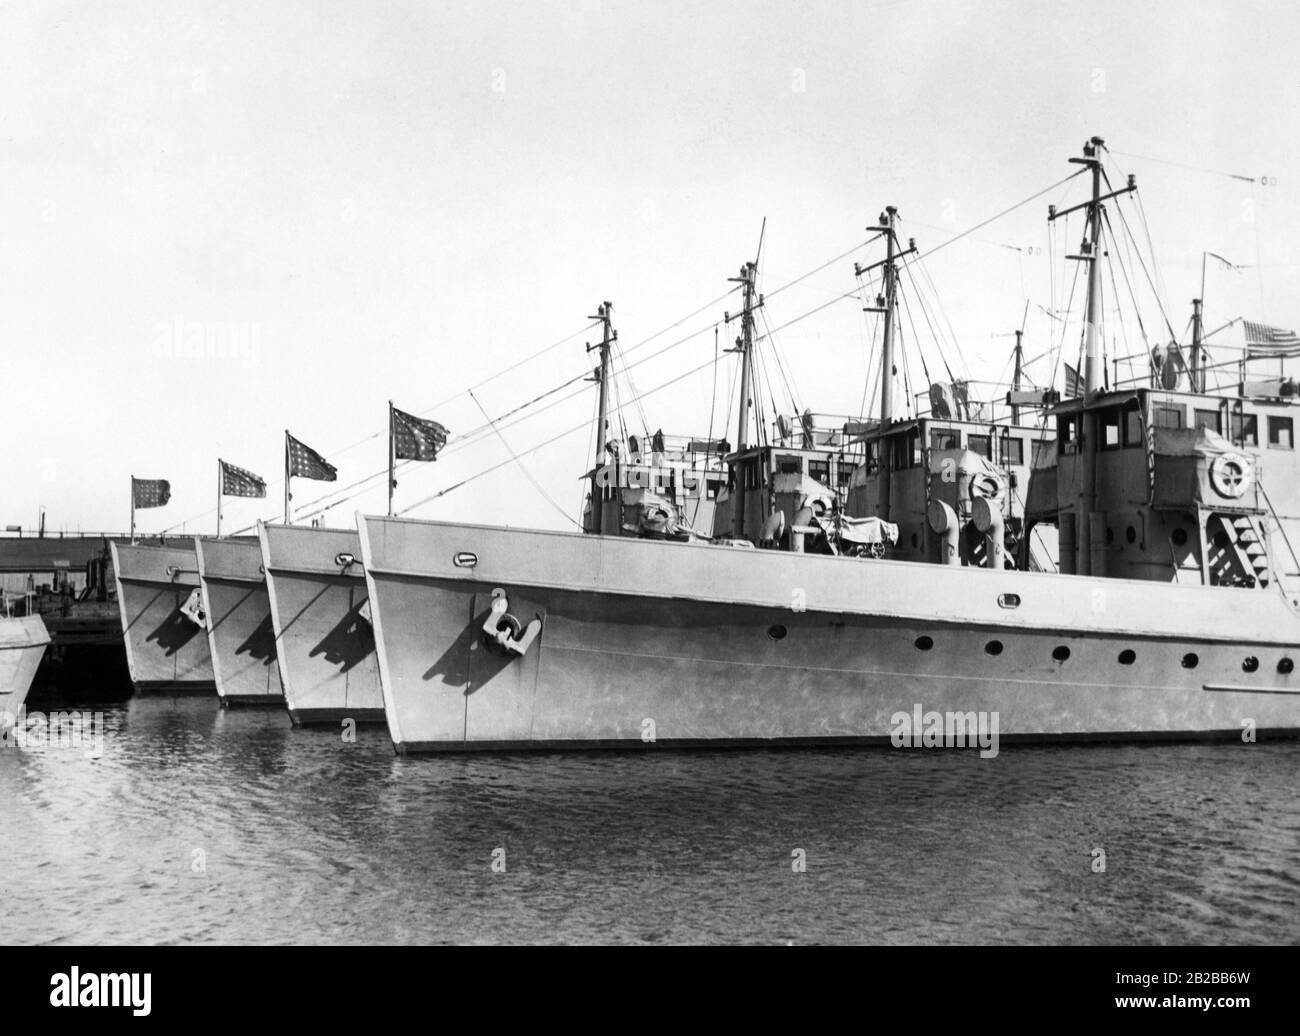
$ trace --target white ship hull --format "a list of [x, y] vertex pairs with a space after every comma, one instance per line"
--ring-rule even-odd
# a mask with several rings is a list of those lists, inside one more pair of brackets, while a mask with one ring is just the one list
[[45, 650], [51, 639], [39, 614], [27, 617], [13, 618], [0, 616], [0, 730], [4, 730], [16, 723]]
[[182, 609], [199, 583], [196, 555], [192, 547], [129, 545], [112, 542], [111, 547], [118, 602], [130, 675], [137, 691], [212, 693], [215, 689], [210, 649], [205, 631], [182, 614]]
[[223, 705], [262, 704], [278, 705], [284, 702], [260, 547], [256, 541], [196, 537], [194, 541], [216, 689]]
[[[901, 712], [996, 713], [1003, 741], [1223, 737], [1300, 733], [1300, 618], [1280, 593], [818, 556], [398, 519], [358, 516], [361, 547], [376, 634], [385, 711], [397, 751], [618, 746], [867, 742], [889, 740]], [[487, 651], [481, 632], [497, 588], [521, 625], [539, 617], [542, 631], [520, 657]]]
[[[373, 632], [365, 613], [368, 592], [362, 571], [359, 539], [356, 532], [303, 527], [260, 525], [259, 534], [284, 695], [294, 725], [385, 722]], [[355, 559], [351, 564], [339, 564], [340, 555]]]

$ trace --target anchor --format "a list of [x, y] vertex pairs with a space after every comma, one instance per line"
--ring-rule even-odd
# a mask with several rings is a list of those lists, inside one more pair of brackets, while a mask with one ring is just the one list
[[537, 616], [525, 626], [513, 615], [509, 613], [509, 602], [504, 589], [495, 588], [492, 593], [493, 602], [488, 615], [482, 626], [484, 646], [495, 653], [502, 654], [513, 653], [522, 657], [541, 631], [543, 621]]

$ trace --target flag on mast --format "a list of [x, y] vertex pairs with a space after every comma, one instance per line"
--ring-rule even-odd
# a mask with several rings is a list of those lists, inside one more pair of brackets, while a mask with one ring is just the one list
[[1067, 397], [1078, 397], [1083, 395], [1083, 381], [1076, 369], [1066, 362], [1064, 365], [1065, 375], [1065, 388]]
[[1293, 331], [1281, 329], [1250, 321], [1243, 321], [1247, 359], [1271, 358], [1276, 359], [1288, 358], [1300, 355], [1300, 337]]
[[1241, 273], [1242, 268], [1216, 253], [1207, 251], [1203, 255], [1216, 259], [1223, 269]]
[[422, 461], [435, 461], [439, 450], [446, 445], [449, 434], [448, 430], [437, 421], [420, 418], [393, 407], [392, 412], [392, 432], [395, 458]]
[[337, 469], [326, 461], [320, 454], [295, 438], [286, 431], [286, 437], [288, 453], [288, 475], [323, 481], [335, 481], [337, 477]]
[[132, 476], [132, 497], [133, 507], [142, 509], [165, 506], [170, 501], [170, 482], [165, 479], [137, 479]]
[[261, 477], [249, 471], [219, 459], [221, 475], [221, 495], [228, 496], [259, 498], [266, 497], [266, 483]]

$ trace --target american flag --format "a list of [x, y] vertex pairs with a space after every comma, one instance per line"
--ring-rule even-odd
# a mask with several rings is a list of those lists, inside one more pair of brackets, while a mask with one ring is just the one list
[[435, 461], [439, 450], [446, 444], [450, 432], [438, 422], [420, 418], [393, 407], [393, 431], [395, 458], [422, 461]]
[[266, 497], [266, 483], [261, 477], [247, 470], [220, 460], [222, 491], [223, 496], [262, 498]]
[[326, 461], [320, 454], [296, 439], [286, 431], [287, 446], [289, 453], [289, 475], [323, 481], [335, 481], [337, 477], [337, 469]]
[[137, 508], [148, 508], [165, 506], [169, 502], [170, 496], [170, 484], [168, 480], [162, 479], [137, 479], [132, 476], [132, 488], [133, 506]]
[[1294, 331], [1285, 330], [1249, 321], [1243, 321], [1247, 351], [1247, 358], [1284, 358], [1300, 355], [1300, 339]]
[[1064, 364], [1065, 374], [1065, 393], [1067, 397], [1077, 397], [1083, 395], [1083, 384], [1078, 371], [1067, 363]]

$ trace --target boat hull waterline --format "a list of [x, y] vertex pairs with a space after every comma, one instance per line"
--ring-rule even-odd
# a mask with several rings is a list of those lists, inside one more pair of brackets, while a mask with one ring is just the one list
[[362, 571], [359, 536], [353, 531], [260, 524], [259, 529], [262, 558], [285, 699], [294, 725], [338, 725], [350, 720], [358, 724], [383, 724], [385, 718], [373, 632], [367, 614], [367, 587]]
[[[390, 733], [397, 751], [714, 744], [886, 742], [898, 731], [900, 713], [996, 714], [1003, 741], [1233, 737], [1300, 733], [1300, 678], [1290, 661], [1300, 652], [1300, 617], [1281, 593], [804, 555], [378, 517], [357, 516]], [[493, 653], [483, 642], [494, 591], [503, 591], [518, 628], [538, 618], [542, 630], [522, 655]]]

